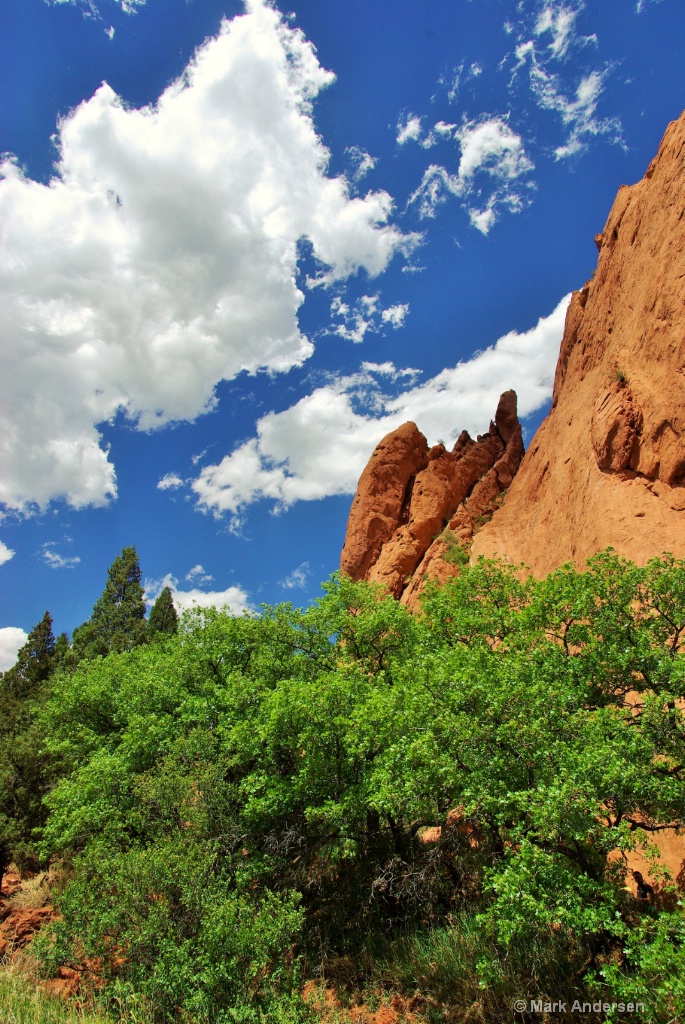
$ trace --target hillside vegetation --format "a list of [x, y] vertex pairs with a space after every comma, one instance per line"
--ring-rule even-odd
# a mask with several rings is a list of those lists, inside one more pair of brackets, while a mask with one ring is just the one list
[[[16, 708], [0, 732], [0, 821], [6, 858], [61, 859], [65, 881], [55, 896], [62, 917], [32, 943], [46, 976], [60, 965], [87, 966], [92, 977], [109, 980], [101, 993], [143, 999], [151, 1021], [202, 1024], [299, 1024], [319, 1018], [302, 994], [311, 978], [336, 988], [341, 999], [381, 1000], [396, 993], [413, 998], [414, 1018], [437, 1021], [544, 1019], [512, 1012], [514, 999], [645, 1004], [637, 1020], [666, 1023], [685, 1013], [685, 918], [669, 880], [636, 891], [625, 857], [663, 827], [685, 822], [685, 653], [685, 564], [664, 556], [641, 569], [605, 551], [582, 574], [565, 566], [538, 582], [500, 563], [481, 561], [427, 596], [417, 616], [368, 585], [333, 576], [319, 602], [303, 612], [286, 603], [240, 619], [216, 610], [196, 610], [177, 625], [165, 602], [156, 618], [167, 625], [150, 632], [136, 615], [112, 620], [111, 604], [128, 600], [126, 587], [99, 606], [100, 629], [80, 627], [73, 646], [49, 643], [50, 673], [10, 670], [1, 681], [3, 706]], [[616, 1005], [602, 1019], [637, 1019]], [[133, 641], [114, 643], [129, 622]]]

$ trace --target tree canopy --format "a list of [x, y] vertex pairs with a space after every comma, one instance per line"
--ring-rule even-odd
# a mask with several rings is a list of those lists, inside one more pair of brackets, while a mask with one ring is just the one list
[[49, 748], [64, 766], [64, 776], [50, 794], [42, 850], [69, 856], [75, 874], [58, 900], [63, 917], [42, 950], [49, 964], [96, 956], [106, 975], [148, 997], [161, 1021], [184, 1013], [202, 1022], [307, 1019], [299, 994], [301, 973], [350, 962], [359, 975], [394, 976], [446, 1009], [479, 1001], [483, 1020], [505, 1020], [513, 997], [645, 999], [644, 1021], [666, 1021], [685, 1010], [685, 928], [681, 910], [664, 894], [662, 910], [627, 889], [627, 857], [665, 826], [685, 821], [685, 564], [665, 556], [640, 569], [608, 552], [593, 558], [586, 573], [565, 566], [539, 582], [502, 564], [482, 561], [442, 587], [430, 588], [421, 614], [415, 617], [370, 586], [334, 576], [321, 600], [303, 612], [286, 603], [240, 619], [206, 608], [186, 615], [178, 635], [80, 666], [57, 685], [41, 719]]

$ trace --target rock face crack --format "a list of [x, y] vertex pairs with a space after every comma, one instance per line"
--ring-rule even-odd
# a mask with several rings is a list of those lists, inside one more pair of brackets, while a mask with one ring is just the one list
[[639, 461], [643, 416], [626, 381], [619, 375], [608, 388], [599, 390], [595, 403], [591, 423], [591, 441], [597, 465], [601, 471], [618, 472], [637, 469]]

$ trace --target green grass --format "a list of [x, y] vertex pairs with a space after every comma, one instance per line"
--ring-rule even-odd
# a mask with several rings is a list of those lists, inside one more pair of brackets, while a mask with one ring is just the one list
[[149, 1019], [136, 1004], [121, 1002], [117, 1010], [109, 1014], [94, 1007], [81, 1006], [75, 1001], [48, 994], [30, 978], [13, 969], [5, 969], [0, 972], [0, 1024], [148, 1024]]
[[[540, 942], [539, 949], [522, 950], [514, 947], [505, 955], [484, 933], [475, 915], [465, 913], [455, 917], [451, 925], [418, 931], [393, 940], [374, 935], [366, 945], [362, 957], [368, 989], [379, 991], [387, 997], [399, 992], [404, 998], [420, 997], [424, 1004], [418, 1015], [420, 1021], [462, 1024], [476, 1020], [509, 1020], [514, 998], [573, 999], [582, 995], [584, 991], [574, 983], [574, 973], [578, 963], [570, 962], [562, 944], [556, 945], [554, 936]], [[478, 967], [486, 962], [492, 966], [487, 982]]]

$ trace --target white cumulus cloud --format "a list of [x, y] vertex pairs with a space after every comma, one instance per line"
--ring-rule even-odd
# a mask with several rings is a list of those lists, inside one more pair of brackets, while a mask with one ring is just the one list
[[186, 590], [178, 589], [178, 579], [171, 574], [167, 574], [161, 580], [145, 581], [145, 594], [148, 605], [152, 605], [163, 589], [168, 586], [170, 588], [174, 605], [179, 612], [194, 608], [204, 608], [215, 607], [221, 609], [225, 609], [233, 615], [239, 615], [251, 609], [247, 593], [240, 586], [231, 586], [222, 591], [207, 591], [195, 588]]
[[372, 277], [384, 270], [394, 253], [414, 243], [388, 223], [393, 203], [385, 191], [352, 197], [345, 177], [327, 177], [328, 152], [313, 127], [312, 101], [335, 77], [320, 66], [312, 45], [265, 0], [246, 0], [247, 13], [223, 23], [219, 34], [202, 45], [180, 78], [151, 106], [133, 109], [105, 83], [59, 123], [56, 139], [60, 156], [53, 179], [45, 185], [26, 177], [17, 159], [5, 158], [0, 176], [0, 339], [0, 431], [5, 441], [0, 458], [0, 502], [22, 511], [64, 496], [74, 507], [105, 503], [116, 494], [115, 471], [97, 427], [121, 411], [142, 430], [193, 418], [213, 407], [215, 384], [245, 371], [285, 372], [309, 358], [314, 346], [299, 330], [298, 311], [304, 297], [296, 282], [299, 239], [307, 238], [321, 267], [316, 283], [331, 283], [363, 269]]
[[184, 481], [177, 473], [169, 472], [160, 479], [157, 484], [157, 489], [164, 490], [173, 490], [178, 489], [184, 485]]
[[390, 324], [395, 328], [402, 327], [409, 311], [409, 304], [397, 304], [383, 310], [381, 315], [382, 321]]
[[414, 420], [432, 443], [439, 439], [454, 440], [462, 428], [481, 433], [493, 416], [501, 393], [510, 388], [517, 390], [519, 415], [525, 417], [541, 407], [551, 396], [555, 368], [569, 299], [566, 295], [551, 314], [542, 318], [528, 332], [509, 332], [491, 346], [422, 384], [415, 384], [393, 396], [384, 394], [377, 378], [399, 378], [392, 364], [364, 364], [360, 373], [340, 378], [319, 388], [282, 412], [271, 412], [257, 422], [257, 434], [216, 464], [204, 467], [192, 485], [200, 508], [217, 516], [228, 515], [239, 525], [246, 507], [258, 500], [269, 499], [279, 511], [301, 500], [316, 500], [331, 495], [352, 493], [373, 448], [385, 434], [408, 420]]
[[9, 548], [4, 542], [0, 541], [0, 565], [4, 564], [13, 558], [15, 554], [14, 550]]
[[0, 630], [0, 671], [6, 671], [13, 666], [16, 662], [18, 652], [24, 645], [27, 641], [28, 635], [24, 630], [18, 627], [2, 627]]

